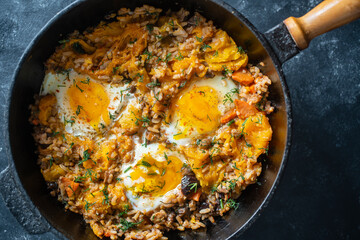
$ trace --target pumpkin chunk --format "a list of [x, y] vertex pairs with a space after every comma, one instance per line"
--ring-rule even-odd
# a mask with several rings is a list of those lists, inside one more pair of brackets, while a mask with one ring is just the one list
[[61, 182], [65, 187], [66, 192], [68, 196], [68, 197], [72, 197], [75, 193], [79, 186], [79, 183], [74, 182], [67, 178], [64, 177], [60, 179]]
[[236, 109], [234, 108], [223, 115], [220, 120], [221, 123], [224, 124], [230, 121], [236, 117], [237, 117]]
[[242, 85], [247, 85], [245, 86], [252, 84], [254, 82], [254, 78], [249, 71], [243, 68], [242, 68], [237, 71], [235, 71], [232, 75], [232, 79], [238, 82]]
[[244, 119], [250, 116], [256, 115], [255, 114], [259, 111], [253, 106], [248, 104], [247, 102], [236, 99], [235, 98], [236, 112], [239, 118]]

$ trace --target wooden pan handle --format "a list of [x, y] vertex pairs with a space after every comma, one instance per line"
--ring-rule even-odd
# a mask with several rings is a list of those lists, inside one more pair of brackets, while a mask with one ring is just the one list
[[360, 17], [360, 0], [326, 0], [322, 2], [309, 12], [303, 16], [299, 18], [289, 17], [284, 22], [297, 45], [300, 50], [307, 48], [311, 40], [316, 37], [331, 30], [346, 24]]

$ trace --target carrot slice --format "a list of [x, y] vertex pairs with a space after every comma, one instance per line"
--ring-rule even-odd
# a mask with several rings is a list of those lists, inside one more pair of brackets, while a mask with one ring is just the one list
[[68, 197], [72, 197], [75, 193], [78, 187], [79, 187], [79, 183], [74, 182], [67, 178], [62, 178], [61, 180], [62, 184], [64, 184], [66, 192], [67, 192]]
[[227, 112], [221, 117], [220, 121], [223, 125], [224, 124], [230, 121], [236, 117], [237, 117], [236, 109], [235, 108]]
[[201, 191], [197, 191], [197, 192], [193, 194], [192, 199], [196, 201], [199, 201], [201, 195]]
[[235, 71], [232, 75], [232, 79], [238, 82], [242, 85], [249, 85], [254, 82], [254, 78], [248, 70], [244, 68], [242, 68], [237, 71]]
[[236, 99], [235, 98], [236, 112], [238, 117], [244, 119], [250, 116], [254, 115], [259, 111], [253, 106], [248, 104], [247, 102]]

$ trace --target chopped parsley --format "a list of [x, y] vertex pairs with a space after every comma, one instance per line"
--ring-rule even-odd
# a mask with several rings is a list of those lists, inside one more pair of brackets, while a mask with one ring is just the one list
[[158, 189], [163, 189], [163, 188], [165, 185], [166, 181], [163, 182], [163, 183], [157, 186], [154, 186], [160, 188]]
[[90, 207], [94, 205], [95, 203], [95, 202], [90, 204], [90, 203], [85, 200], [86, 204], [85, 205], [85, 210], [88, 211]]
[[138, 73], [134, 76], [138, 77], [138, 81], [140, 82], [143, 82], [144, 77], [145, 76], [139, 73]]
[[234, 94], [238, 93], [237, 94], [239, 93], [239, 89], [238, 88], [234, 88], [232, 89], [227, 93], [225, 95], [223, 101], [224, 104], [228, 102], [232, 103], [234, 102], [232, 98], [234, 95]]
[[236, 210], [239, 206], [240, 204], [236, 202], [234, 201], [236, 200], [234, 200], [230, 198], [230, 199], [227, 200], [226, 205], [227, 203], [229, 207], [235, 209]]
[[240, 170], [236, 165], [236, 164], [235, 162], [232, 166], [233, 168], [240, 171]]
[[240, 54], [244, 54], [245, 53], [244, 49], [240, 46], [236, 48], [238, 49], [238, 51]]
[[81, 110], [82, 108], [83, 110], [83, 107], [79, 105], [77, 106], [76, 115], [79, 115]]
[[136, 38], [134, 39], [129, 41], [130, 44], [134, 44], [138, 39]]
[[74, 178], [74, 182], [78, 183], [82, 183], [84, 181], [85, 177], [82, 176], [78, 176]]
[[157, 80], [153, 82], [151, 82], [145, 85], [149, 88], [153, 88], [157, 86], [161, 86], [161, 84], [162, 83], [158, 82], [158, 80]]
[[146, 148], [148, 144], [148, 141], [146, 137], [145, 140], [143, 144], [141, 145], [144, 146]]
[[172, 55], [172, 53], [168, 53], [163, 61], [167, 63], [170, 59], [170, 58]]
[[[97, 178], [97, 173], [94, 172], [92, 169], [87, 169], [84, 177], [89, 177], [92, 182], [95, 180], [96, 182]], [[95, 175], [93, 175], [94, 173], [95, 173]]]
[[190, 190], [194, 190], [195, 194], [197, 191], [198, 187], [198, 183], [193, 183], [188, 186], [190, 186]]
[[116, 74], [118, 69], [119, 69], [119, 66], [115, 67], [113, 67], [113, 75], [115, 75]]
[[69, 149], [70, 150], [74, 145], [74, 143], [72, 142], [69, 147], [64, 153], [65, 155], [66, 151], [67, 153]]
[[57, 42], [61, 44], [65, 44], [70, 41], [67, 39], [63, 40], [61, 40]]
[[264, 106], [266, 99], [265, 100], [265, 95], [263, 95], [260, 101], [257, 103], [255, 105], [258, 110], [262, 111], [266, 110], [264, 108]]
[[119, 228], [124, 232], [125, 232], [130, 229], [136, 226], [137, 225], [142, 223], [142, 221], [138, 222], [130, 222], [124, 219], [120, 219], [120, 223]]
[[129, 171], [132, 167], [130, 166], [123, 172], [125, 173]]
[[232, 120], [230, 120], [227, 124], [228, 126], [232, 125], [235, 121], [233, 118]]
[[102, 192], [104, 196], [104, 200], [103, 200], [102, 204], [109, 204], [109, 196], [108, 189], [108, 185], [105, 185], [103, 189], [100, 191]]
[[116, 117], [109, 112], [109, 116], [110, 120], [114, 120], [115, 118]]
[[148, 117], [142, 117], [140, 118], [136, 117], [136, 116], [134, 112], [131, 113], [135, 116], [136, 119], [135, 124], [135, 125], [139, 125], [139, 121], [143, 122], [143, 127], [147, 126], [146, 125], [146, 123], [149, 124], [150, 120]]
[[89, 160], [90, 159], [90, 155], [88, 151], [90, 149], [88, 149], [84, 151], [83, 154], [82, 160], [77, 164], [80, 165], [84, 162]]
[[53, 163], [54, 160], [52, 156], [51, 156], [49, 161], [50, 169], [52, 167]]
[[180, 61], [181, 60], [184, 58], [181, 53], [180, 51], [179, 54], [179, 55], [175, 57], [175, 59]]
[[222, 73], [224, 76], [224, 77], [228, 77], [227, 76], [232, 74], [234, 72], [230, 70], [229, 70], [226, 65], [222, 65], [223, 70]]
[[77, 84], [75, 84], [76, 88], [78, 88], [79, 89], [81, 93], [85, 91], [84, 90], [80, 88]]
[[164, 151], [164, 157], [166, 160], [168, 165], [169, 164], [173, 161], [169, 160], [169, 159], [166, 153]]
[[152, 165], [151, 164], [144, 160], [142, 160], [140, 164], [141, 165], [142, 165], [146, 167], [151, 167]]
[[84, 81], [79, 81], [84, 84], [89, 84], [90, 82], [90, 78], [88, 76], [87, 79]]
[[150, 52], [146, 49], [145, 49], [143, 54], [147, 56], [146, 60], [149, 60], [153, 57], [152, 52]]
[[201, 51], [205, 51], [207, 48], [212, 49], [212, 47], [204, 43], [201, 47], [201, 49], [200, 47]]
[[202, 42], [203, 41], [203, 37], [199, 37], [195, 36], [195, 37], [198, 42]]
[[178, 88], [179, 89], [183, 88], [186, 84], [186, 81], [185, 81], [181, 83]]
[[260, 151], [261, 149], [265, 150], [265, 153], [268, 157], [268, 153], [269, 149], [268, 147], [264, 148], [258, 148]]
[[127, 204], [125, 205], [124, 206], [124, 210], [117, 215], [120, 217], [121, 217], [126, 214], [127, 214], [127, 213], [129, 209], [129, 205]]
[[222, 199], [220, 199], [220, 206], [222, 210], [224, 208]]
[[152, 24], [148, 24], [147, 23], [146, 28], [149, 32], [150, 33], [153, 31], [154, 27], [154, 25]]
[[73, 125], [75, 122], [76, 121], [72, 118], [69, 120], [67, 120], [64, 116], [64, 125], [67, 125], [69, 122], [71, 125], [72, 127]]

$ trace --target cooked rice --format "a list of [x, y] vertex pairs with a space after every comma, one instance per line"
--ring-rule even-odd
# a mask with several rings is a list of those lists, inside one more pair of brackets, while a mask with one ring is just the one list
[[[235, 200], [248, 185], [255, 183], [261, 172], [261, 163], [257, 161], [258, 156], [268, 152], [268, 142], [271, 138], [271, 127], [263, 125], [268, 121], [265, 115], [272, 112], [273, 108], [267, 98], [271, 80], [261, 72], [257, 66], [247, 65], [247, 55], [242, 49], [237, 47], [229, 36], [197, 13], [192, 16], [184, 8], [177, 12], [168, 12], [161, 15], [162, 10], [145, 5], [134, 10], [122, 8], [115, 14], [110, 15], [96, 27], [87, 29], [83, 34], [76, 31], [63, 41], [46, 63], [47, 72], [65, 73], [69, 68], [98, 80], [121, 85], [128, 84], [129, 89], [142, 99], [141, 116], [150, 119], [146, 123], [126, 128], [114, 126], [106, 130], [117, 136], [116, 141], [109, 151], [109, 163], [107, 167], [100, 170], [95, 167], [85, 168], [79, 164], [84, 158], [84, 153], [88, 147], [87, 143], [73, 138], [65, 130], [65, 123], [59, 118], [56, 104], [50, 104], [47, 110], [43, 110], [41, 101], [45, 102], [46, 96], [36, 96], [34, 104], [30, 106], [31, 112], [30, 122], [34, 125], [34, 138], [38, 146], [38, 163], [52, 195], [65, 204], [65, 208], [82, 215], [98, 237], [134, 239], [168, 239], [162, 235], [165, 231], [203, 228], [205, 218], [215, 225], [215, 216], [222, 216], [232, 208], [237, 208], [239, 203]], [[165, 113], [169, 105], [181, 89], [197, 76], [201, 78], [210, 77], [217, 73], [223, 73], [224, 77], [230, 79], [235, 71], [242, 71], [254, 80], [248, 84], [238, 83], [238, 97], [258, 112], [242, 119], [238, 110], [236, 116], [227, 123], [221, 125], [214, 136], [201, 138], [201, 144], [194, 144], [196, 151], [200, 150], [208, 164], [199, 170], [192, 166], [188, 166], [202, 182], [206, 181], [201, 176], [216, 174], [217, 170], [213, 161], [222, 165], [220, 180], [210, 187], [199, 186], [200, 198], [195, 198], [196, 191], [188, 195], [181, 193], [161, 205], [158, 209], [146, 212], [133, 209], [127, 198], [121, 181], [116, 178], [121, 172], [121, 165], [133, 161], [134, 135], [142, 131], [149, 143], [160, 142], [168, 142], [163, 133], [162, 124], [166, 120]], [[214, 61], [220, 49], [218, 44], [228, 44], [229, 49], [234, 46], [238, 51]], [[86, 200], [86, 194], [100, 192], [102, 203], [90, 202]], [[268, 130], [266, 140], [257, 140], [262, 136], [264, 130]], [[187, 148], [180, 148], [177, 150], [187, 155]], [[251, 137], [252, 131], [256, 132], [256, 139]], [[226, 80], [218, 83], [226, 86]], [[251, 129], [245, 133], [245, 127]]]

